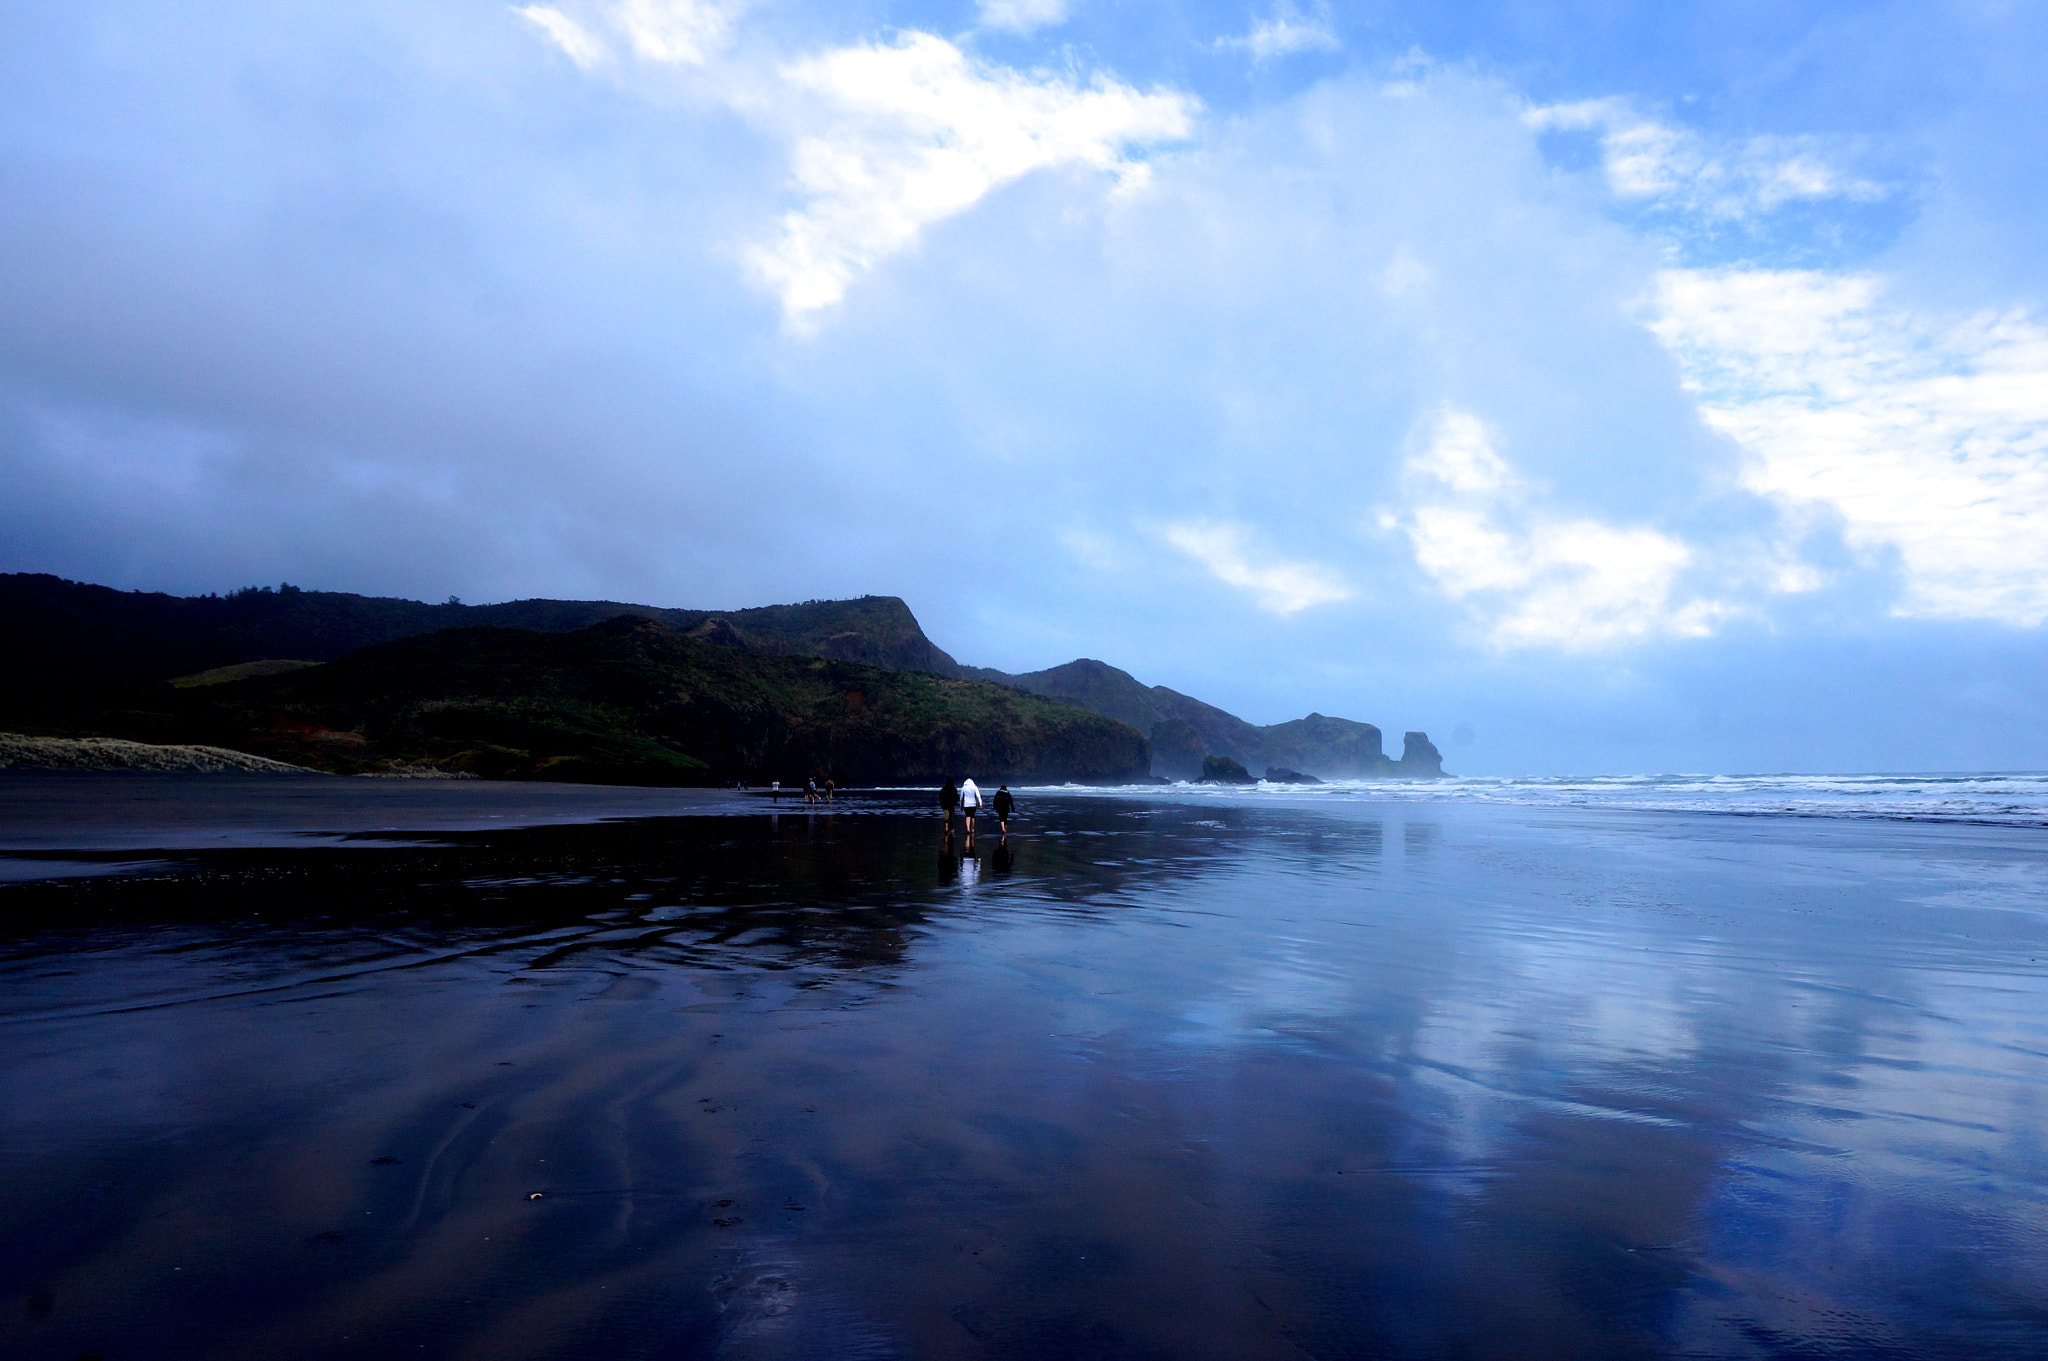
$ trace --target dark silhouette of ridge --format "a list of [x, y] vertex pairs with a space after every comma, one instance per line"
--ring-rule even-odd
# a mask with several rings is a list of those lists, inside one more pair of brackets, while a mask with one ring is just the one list
[[701, 640], [773, 655], [815, 656], [898, 670], [958, 676], [962, 668], [927, 638], [906, 604], [898, 598], [877, 596], [726, 611], [663, 608], [622, 602], [533, 599], [486, 605], [442, 604], [284, 587], [253, 587], [223, 596], [181, 597], [160, 593], [126, 592], [42, 574], [0, 574], [0, 624], [14, 662], [0, 674], [0, 700], [20, 701], [109, 691], [263, 660], [332, 661], [366, 646], [458, 627], [500, 627], [548, 633], [571, 632], [626, 614], [651, 618]]
[[1092, 658], [1022, 675], [962, 665], [928, 638], [903, 599], [874, 596], [723, 611], [539, 598], [484, 605], [444, 604], [303, 589], [287, 584], [198, 597], [118, 590], [42, 574], [0, 574], [0, 635], [8, 640], [11, 665], [0, 671], [0, 727], [77, 729], [76, 715], [161, 682], [238, 685], [291, 669], [288, 664], [331, 663], [364, 649], [450, 630], [487, 628], [553, 635], [580, 632], [623, 615], [652, 620], [695, 644], [771, 657], [805, 657], [1005, 686], [1069, 704], [1133, 728], [1149, 742], [1152, 773], [1176, 779], [1200, 778], [1206, 757], [1225, 757], [1251, 770], [1277, 768], [1327, 777], [1441, 777], [1440, 759], [1424, 734], [1409, 733], [1401, 760], [1388, 759], [1376, 725], [1320, 715], [1262, 727], [1165, 686], [1146, 686], [1128, 673]]
[[972, 675], [1002, 681], [1039, 694], [1065, 700], [1127, 724], [1150, 737], [1154, 774], [1177, 779], [1203, 779], [1207, 758], [1224, 757], [1250, 770], [1277, 768], [1329, 778], [1395, 777], [1432, 778], [1443, 776], [1440, 759], [1424, 734], [1411, 733], [1401, 760], [1386, 757], [1381, 730], [1373, 724], [1315, 714], [1278, 724], [1259, 726], [1165, 686], [1146, 686], [1128, 673], [1098, 660], [1085, 658], [1044, 670], [1014, 675], [972, 668]]

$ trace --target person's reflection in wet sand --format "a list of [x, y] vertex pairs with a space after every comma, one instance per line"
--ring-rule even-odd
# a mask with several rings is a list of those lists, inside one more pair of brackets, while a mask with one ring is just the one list
[[991, 865], [993, 875], [1004, 876], [1013, 868], [1015, 860], [1014, 854], [1005, 836], [1000, 838], [992, 858]]

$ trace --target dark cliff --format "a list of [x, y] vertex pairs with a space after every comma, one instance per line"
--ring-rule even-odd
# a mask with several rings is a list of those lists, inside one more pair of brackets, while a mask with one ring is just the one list
[[145, 741], [202, 742], [344, 773], [428, 766], [498, 777], [655, 784], [691, 784], [832, 776], [844, 783], [936, 783], [949, 776], [1028, 783], [1131, 780], [1146, 773], [1150, 752], [1141, 733], [1099, 715], [1005, 687], [830, 659], [767, 655], [696, 640], [650, 618], [626, 616], [565, 635], [493, 628], [463, 628], [372, 646], [321, 667], [185, 690], [156, 685], [126, 704], [90, 715], [94, 730]]

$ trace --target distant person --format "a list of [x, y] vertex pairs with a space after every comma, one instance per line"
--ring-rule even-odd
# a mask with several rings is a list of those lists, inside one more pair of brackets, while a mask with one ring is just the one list
[[970, 778], [962, 782], [960, 789], [960, 803], [967, 845], [971, 851], [975, 829], [975, 822], [981, 802], [980, 792], [974, 781]]
[[940, 801], [944, 818], [944, 830], [946, 838], [950, 839], [953, 835], [955, 815], [960, 799], [959, 791], [950, 777], [941, 788]]
[[779, 803], [779, 797], [781, 785], [779, 779], [771, 782], [771, 796], [772, 802]]
[[836, 788], [836, 783], [829, 775], [824, 785], [825, 802], [829, 804], [833, 802], [834, 795]]
[[814, 778], [806, 778], [804, 802], [809, 805], [819, 802], [819, 794], [818, 787]]
[[998, 821], [1000, 837], [1007, 837], [1007, 824], [1014, 812], [1014, 798], [1008, 790], [1006, 784], [1001, 784], [993, 797], [992, 810]]

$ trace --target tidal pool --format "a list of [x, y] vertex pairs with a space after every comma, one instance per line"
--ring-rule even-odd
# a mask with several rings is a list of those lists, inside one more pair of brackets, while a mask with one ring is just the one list
[[658, 817], [572, 792], [559, 824], [490, 829], [476, 789], [398, 793], [417, 818], [350, 815], [362, 784], [336, 780], [289, 816], [317, 839], [124, 829], [23, 834], [0, 892], [0, 1351], [23, 1358], [616, 1357], [2042, 1357], [2048, 1344], [2048, 834], [2037, 828], [1623, 811], [1032, 793], [1008, 841], [945, 849], [919, 795], [866, 795], [816, 813], [729, 795]]

